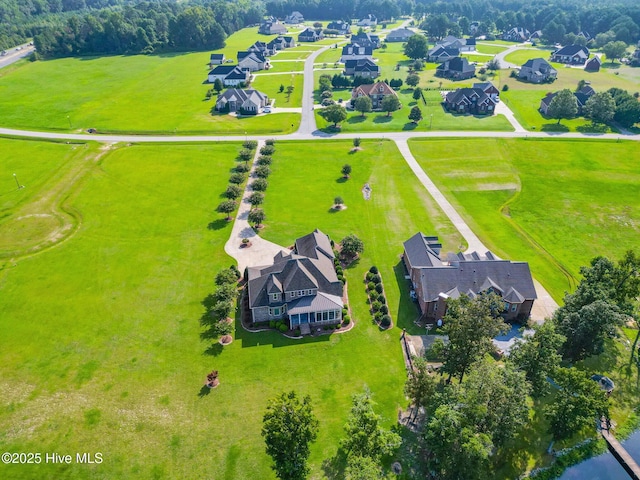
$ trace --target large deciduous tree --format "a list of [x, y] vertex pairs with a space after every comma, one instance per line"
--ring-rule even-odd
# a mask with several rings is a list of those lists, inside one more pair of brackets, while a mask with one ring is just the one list
[[370, 97], [364, 95], [359, 97], [354, 100], [354, 109], [361, 113], [362, 117], [364, 117], [364, 114], [372, 111], [372, 101]]
[[323, 118], [329, 122], [333, 123], [335, 128], [336, 126], [347, 118], [347, 113], [345, 108], [338, 104], [334, 104], [326, 107], [320, 113]]
[[381, 103], [381, 107], [383, 111], [387, 112], [387, 116], [390, 116], [391, 113], [401, 108], [401, 103], [396, 95], [386, 95], [383, 99]]
[[503, 306], [501, 299], [494, 293], [481, 294], [472, 299], [467, 296], [463, 295], [457, 299], [448, 299], [447, 312], [443, 319], [445, 325], [444, 330], [449, 338], [449, 343], [445, 349], [444, 355], [443, 372], [450, 374], [448, 380], [454, 376], [459, 378], [460, 384], [469, 366], [494, 349], [492, 338], [508, 330], [508, 326], [499, 315]]
[[584, 111], [585, 117], [590, 118], [593, 124], [597, 124], [599, 123], [604, 124], [610, 122], [614, 117], [616, 108], [616, 104], [612, 96], [607, 92], [599, 92], [591, 96], [584, 106]]
[[415, 125], [416, 124], [423, 118], [422, 113], [422, 112], [418, 106], [417, 105], [413, 107], [412, 108], [409, 115], [408, 114], [408, 119], [412, 121]]
[[416, 357], [413, 361], [413, 368], [409, 373], [404, 389], [404, 393], [411, 401], [414, 407], [414, 418], [416, 417], [420, 407], [427, 407], [429, 402], [435, 394], [437, 389], [437, 382], [434, 376], [429, 373], [426, 359], [422, 357]]
[[273, 468], [278, 478], [282, 480], [304, 480], [309, 472], [307, 461], [310, 453], [309, 444], [316, 440], [319, 423], [313, 412], [310, 396], [306, 396], [300, 401], [295, 392], [283, 393], [268, 402], [267, 410], [263, 418], [262, 436], [264, 437], [266, 445], [266, 453], [271, 456], [274, 462]]
[[558, 119], [558, 125], [562, 119], [570, 119], [575, 117], [578, 112], [578, 106], [577, 99], [569, 89], [563, 89], [554, 96], [550, 103], [546, 114], [551, 118]]
[[418, 34], [409, 37], [409, 38], [404, 46], [404, 52], [406, 56], [412, 59], [421, 59], [427, 57], [428, 47], [426, 36]]
[[362, 240], [358, 238], [355, 234], [350, 234], [343, 238], [340, 243], [341, 245], [341, 253], [348, 257], [354, 257], [363, 252], [364, 250], [364, 244]]
[[616, 59], [620, 58], [624, 55], [627, 48], [627, 44], [622, 41], [613, 41], [609, 42], [602, 46], [602, 50], [608, 60], [613, 64]]
[[230, 214], [237, 208], [237, 204], [235, 200], [228, 200], [221, 202], [218, 206], [216, 210], [220, 213], [226, 214], [226, 219], [227, 221], [231, 220], [231, 218]]

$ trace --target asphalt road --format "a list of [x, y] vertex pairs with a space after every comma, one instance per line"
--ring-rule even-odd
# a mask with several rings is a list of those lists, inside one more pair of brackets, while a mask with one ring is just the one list
[[[28, 56], [35, 51], [35, 47], [27, 44], [22, 44], [24, 45], [17, 46], [7, 50], [6, 49], [7, 55], [3, 56], [0, 56], [0, 69], [14, 63], [23, 58]], [[15, 49], [21, 47], [20, 51]]]

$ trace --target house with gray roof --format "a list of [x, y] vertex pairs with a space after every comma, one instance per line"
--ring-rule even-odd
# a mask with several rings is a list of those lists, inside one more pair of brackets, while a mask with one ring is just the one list
[[518, 42], [524, 42], [530, 39], [531, 34], [528, 29], [521, 27], [514, 27], [509, 30], [504, 32], [501, 36], [503, 40]]
[[582, 65], [588, 60], [590, 53], [588, 48], [584, 46], [573, 44], [575, 45], [570, 45], [560, 48], [552, 53], [550, 60], [555, 62], [573, 65]]
[[448, 48], [458, 48], [462, 52], [471, 52], [476, 50], [476, 38], [466, 38], [468, 39], [454, 37], [454, 36], [450, 35], [436, 42], [435, 46], [440, 46]]
[[341, 20], [330, 22], [327, 26], [327, 30], [334, 30], [338, 32], [338, 34], [343, 35], [350, 33], [351, 23], [347, 22]]
[[316, 228], [315, 231], [296, 240], [293, 251], [288, 254], [281, 252], [275, 256], [272, 265], [249, 267], [247, 271], [248, 276], [247, 289], [249, 305], [253, 323], [282, 319], [286, 319], [292, 329], [298, 327], [302, 329], [319, 325], [338, 323], [342, 320], [343, 298], [343, 284], [337, 277], [334, 265], [334, 253], [328, 236]]
[[472, 78], [475, 74], [475, 66], [469, 63], [467, 58], [455, 57], [445, 61], [436, 68], [436, 76], [446, 78], [453, 80], [462, 80]]
[[251, 72], [256, 71], [269, 69], [271, 67], [269, 59], [264, 57], [263, 55], [257, 52], [238, 52], [238, 65], [242, 70], [246, 70]]
[[302, 32], [298, 36], [298, 42], [315, 42], [325, 37], [320, 30], [319, 32], [312, 28], [308, 27]]
[[458, 253], [450, 253], [443, 259], [440, 254], [442, 247], [436, 236], [427, 236], [419, 232], [404, 242], [403, 261], [408, 272], [423, 318], [429, 321], [441, 320], [446, 313], [448, 299], [465, 295], [472, 297], [485, 293], [495, 293], [501, 297], [506, 310], [501, 315], [508, 321], [523, 321], [529, 318], [534, 301], [537, 297], [528, 263], [502, 260], [489, 251], [484, 254], [474, 252], [470, 254]]
[[300, 24], [304, 22], [304, 18], [302, 14], [301, 13], [297, 11], [293, 11], [290, 15], [286, 16], [284, 22], [287, 24], [295, 25]]
[[439, 45], [430, 49], [427, 54], [427, 61], [432, 62], [440, 63], [460, 55], [460, 49], [456, 47], [446, 47]]
[[375, 15], [371, 14], [367, 14], [366, 16], [361, 19], [357, 22], [357, 25], [363, 27], [369, 27], [376, 26], [377, 24], [377, 19]]
[[493, 115], [495, 112], [495, 108], [499, 100], [499, 92], [490, 81], [485, 83], [478, 83], [474, 84], [473, 88], [460, 88], [446, 94], [444, 98], [444, 105], [447, 110], [453, 113], [462, 114]]
[[549, 62], [542, 58], [533, 58], [535, 59], [530, 59], [524, 64], [523, 64], [518, 73], [518, 78], [521, 80], [533, 83], [538, 83], [553, 82], [557, 77], [557, 70], [551, 66]]
[[259, 28], [258, 33], [267, 35], [278, 34], [283, 34], [287, 32], [287, 29], [284, 24], [281, 23], [276, 19], [272, 17], [262, 23]]
[[406, 42], [411, 37], [417, 33], [409, 29], [405, 28], [399, 28], [394, 30], [393, 30], [386, 35], [385, 42]]
[[208, 73], [208, 82], [213, 83], [218, 79], [220, 79], [224, 86], [237, 86], [242, 83], [246, 83], [250, 80], [250, 75], [249, 71], [242, 70], [238, 65], [218, 65]]
[[358, 76], [366, 78], [377, 78], [380, 74], [380, 70], [378, 65], [374, 63], [370, 58], [364, 58], [366, 59], [350, 60], [346, 60], [345, 65], [344, 76]]
[[221, 53], [214, 53], [210, 54], [210, 60], [209, 64], [210, 68], [213, 68], [215, 64], [216, 65], [220, 65], [224, 63], [225, 63], [225, 55]]
[[[578, 107], [578, 115], [582, 115], [584, 107], [589, 99], [596, 93], [594, 89], [591, 86], [587, 85], [583, 87], [583, 88], [576, 92], [574, 92], [574, 96]], [[548, 110], [550, 106], [551, 102], [558, 92], [548, 93], [541, 101], [539, 109], [542, 114], [548, 115]]]
[[215, 110], [219, 112], [227, 112], [231, 113], [235, 112], [247, 115], [254, 115], [259, 113], [261, 109], [269, 104], [269, 100], [266, 94], [257, 90], [251, 89], [242, 90], [244, 89], [229, 88], [218, 96], [216, 103]]
[[358, 45], [364, 47], [368, 47], [372, 49], [376, 49], [381, 47], [381, 42], [379, 36], [377, 35], [366, 32], [361, 32], [354, 35], [352, 35], [350, 43]]
[[372, 60], [373, 56], [373, 49], [370, 47], [365, 47], [358, 44], [353, 43], [343, 47], [341, 54], [340, 63], [346, 63], [347, 60], [356, 60], [368, 58], [368, 59]]

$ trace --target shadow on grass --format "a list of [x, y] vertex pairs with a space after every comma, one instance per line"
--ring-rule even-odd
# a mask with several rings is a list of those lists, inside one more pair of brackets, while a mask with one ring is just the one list
[[345, 452], [340, 448], [334, 456], [328, 459], [323, 460], [322, 465], [322, 469], [325, 476], [328, 480], [341, 480], [345, 478], [345, 471], [347, 464], [347, 457]]
[[565, 125], [556, 123], [550, 123], [546, 124], [542, 124], [541, 131], [550, 132], [567, 132], [569, 131], [569, 127]]
[[[348, 179], [343, 176], [342, 176], [337, 179], [336, 178], [336, 183], [342, 184], [343, 183], [347, 182]], [[349, 153], [351, 154], [351, 150]]]
[[586, 125], [581, 125], [576, 128], [578, 132], [585, 133], [591, 133], [602, 134], [606, 133], [609, 129], [608, 125], [600, 124], [588, 124]]
[[414, 130], [418, 127], [418, 123], [411, 122], [407, 122], [403, 127], [404, 132], [405, 131]]
[[232, 223], [225, 218], [221, 219], [219, 219], [211, 222], [207, 225], [207, 229], [212, 230], [218, 230], [222, 229], [231, 224]]
[[407, 272], [404, 264], [401, 259], [394, 267], [394, 272], [397, 284], [398, 284], [400, 293], [400, 299], [397, 313], [395, 317], [396, 323], [399, 328], [404, 329], [411, 335], [420, 335], [425, 334], [425, 330], [414, 323], [421, 315], [418, 305], [411, 298], [409, 294], [412, 286], [410, 280], [406, 279]]
[[210, 388], [205, 385], [203, 385], [198, 393], [198, 397], [202, 398], [209, 395], [211, 392], [211, 388]]
[[405, 89], [401, 89], [400, 92], [401, 94], [405, 94], [405, 95], [413, 93], [414, 89], [412, 88], [403, 88]]
[[221, 354], [223, 350], [223, 346], [219, 343], [215, 343], [211, 344], [204, 352], [205, 355], [217, 357]]
[[393, 119], [393, 117], [392, 116], [384, 115], [380, 115], [376, 116], [373, 122], [376, 123], [388, 123], [392, 121]]
[[353, 116], [348, 119], [347, 122], [347, 123], [352, 124], [356, 124], [364, 122], [367, 118], [366, 116], [360, 115], [356, 115], [358, 116]]

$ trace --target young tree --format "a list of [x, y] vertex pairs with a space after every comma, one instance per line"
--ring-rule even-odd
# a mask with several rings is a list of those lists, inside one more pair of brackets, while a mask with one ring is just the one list
[[269, 167], [265, 165], [261, 165], [261, 166], [256, 167], [255, 172], [256, 177], [261, 178], [266, 178], [270, 175], [271, 171]]
[[346, 164], [342, 167], [341, 172], [344, 178], [349, 178], [351, 171], [352, 173], [352, 167], [348, 164]]
[[355, 148], [359, 148], [361, 144], [361, 138], [357, 137], [353, 139], [353, 145]]
[[413, 92], [412, 97], [414, 100], [419, 101], [422, 97], [422, 90], [420, 87], [416, 87]]
[[437, 382], [434, 376], [430, 375], [427, 368], [427, 360], [423, 357], [417, 357], [413, 359], [413, 370], [410, 371], [404, 388], [404, 393], [411, 401], [414, 406], [414, 421], [417, 416], [420, 407], [427, 407], [430, 401], [435, 394], [437, 389]]
[[320, 113], [325, 120], [334, 124], [333, 126], [336, 127], [343, 121], [347, 119], [347, 113], [345, 108], [338, 104], [334, 104], [322, 109]]
[[257, 147], [258, 142], [254, 140], [245, 140], [243, 143], [243, 148], [252, 151], [254, 151]]
[[408, 117], [414, 124], [417, 124], [423, 118], [422, 113], [419, 107], [417, 105], [413, 107], [412, 108]]
[[364, 96], [357, 97], [354, 102], [354, 109], [359, 112], [361, 112], [362, 117], [364, 117], [364, 114], [372, 111], [372, 101], [370, 97], [363, 95]]
[[381, 456], [391, 454], [401, 443], [400, 437], [396, 434], [383, 428], [380, 424], [382, 419], [374, 411], [370, 392], [366, 391], [361, 394], [354, 395], [352, 406], [345, 428], [346, 438], [341, 440], [340, 445], [345, 451], [349, 457], [367, 457], [378, 460]]
[[550, 431], [556, 441], [568, 438], [583, 428], [592, 425], [595, 418], [608, 414], [608, 400], [604, 392], [597, 383], [590, 378], [586, 373], [575, 368], [558, 368], [554, 373], [553, 377], [556, 384], [560, 387], [555, 396], [554, 402], [544, 411], [550, 422]]
[[426, 57], [428, 50], [428, 46], [426, 37], [424, 35], [416, 34], [409, 38], [404, 46], [404, 52], [406, 56], [412, 59], [421, 59]]
[[230, 301], [217, 301], [211, 308], [210, 312], [214, 319], [218, 321], [226, 319], [230, 314], [233, 307]]
[[245, 181], [246, 177], [245, 177], [244, 173], [232, 173], [229, 177], [229, 183], [232, 183], [238, 185]]
[[251, 183], [251, 189], [255, 192], [263, 192], [267, 189], [268, 185], [268, 183], [266, 179], [258, 178]]
[[561, 119], [569, 119], [575, 117], [578, 112], [578, 108], [577, 99], [569, 89], [563, 89], [554, 96], [549, 105], [547, 113], [549, 117], [558, 119], [558, 124], [560, 124]]
[[616, 106], [615, 102], [610, 94], [606, 92], [598, 92], [590, 97], [586, 103], [584, 109], [585, 117], [590, 118], [593, 124], [601, 123], [604, 124], [610, 122], [614, 117]]
[[550, 386], [547, 379], [560, 364], [561, 359], [560, 350], [566, 338], [557, 332], [555, 325], [552, 321], [547, 321], [542, 324], [533, 326], [534, 334], [522, 340], [516, 340], [509, 353], [509, 360], [520, 370], [524, 372], [532, 388], [532, 397], [541, 398], [549, 392]]
[[222, 82], [220, 78], [216, 78], [216, 79], [214, 82], [213, 87], [216, 92], [216, 93], [220, 93], [224, 88], [223, 82]]
[[285, 87], [284, 86], [282, 83], [279, 88], [279, 93], [285, 92], [284, 91]]
[[415, 74], [409, 74], [404, 82], [408, 85], [412, 87], [416, 87], [419, 83], [420, 79], [419, 75]]
[[608, 60], [613, 64], [616, 58], [620, 58], [624, 55], [627, 48], [627, 44], [621, 41], [613, 41], [609, 42], [602, 46], [602, 50]]
[[255, 191], [248, 197], [249, 202], [252, 206], [252, 208], [254, 208], [262, 204], [264, 200], [264, 196], [263, 192]]
[[491, 71], [495, 71], [500, 69], [500, 61], [494, 58], [488, 62], [487, 61], [486, 68]]
[[222, 202], [221, 202], [216, 209], [218, 213], [221, 213], [226, 214], [226, 220], [230, 222], [231, 218], [230, 214], [236, 209], [237, 205], [236, 201], [232, 200], [227, 200]]
[[413, 63], [413, 69], [417, 71], [419, 71], [423, 70], [424, 66], [424, 62], [420, 59], [416, 59]]
[[231, 200], [235, 200], [241, 196], [243, 191], [242, 190], [238, 185], [234, 184], [230, 184], [227, 188], [224, 193], [225, 197]]
[[222, 336], [231, 334], [233, 331], [233, 324], [226, 321], [226, 317], [221, 320], [214, 323], [210, 331], [217, 337], [221, 337]]
[[448, 381], [454, 376], [458, 377], [461, 384], [465, 373], [470, 366], [494, 349], [492, 339], [499, 334], [508, 331], [508, 326], [499, 315], [504, 304], [495, 293], [479, 295], [471, 300], [467, 295], [463, 295], [457, 299], [449, 299], [447, 303], [447, 312], [443, 320], [445, 325], [444, 330], [449, 337], [449, 343], [446, 347], [442, 371], [449, 374]]
[[387, 112], [387, 116], [391, 116], [391, 113], [401, 108], [401, 103], [396, 95], [388, 95], [383, 98], [381, 105], [383, 111]]
[[364, 244], [355, 234], [350, 234], [343, 238], [340, 243], [342, 247], [341, 252], [348, 257], [354, 257], [363, 252], [364, 250]]
[[246, 162], [250, 160], [253, 156], [253, 152], [251, 150], [244, 148], [246, 149], [243, 149], [239, 152], [238, 157], [239, 159]]
[[383, 477], [382, 471], [380, 465], [373, 459], [369, 457], [355, 456], [350, 456], [347, 460], [347, 467], [345, 471], [345, 480], [381, 480]]
[[282, 480], [304, 480], [309, 472], [307, 461], [310, 453], [309, 444], [316, 441], [319, 423], [313, 412], [310, 396], [306, 396], [300, 401], [295, 392], [283, 393], [268, 402], [267, 410], [263, 418], [262, 436], [264, 437], [266, 445], [266, 453], [271, 456], [274, 462], [273, 468], [278, 478]]
[[213, 294], [213, 299], [217, 302], [223, 302], [230, 303], [236, 300], [238, 295], [237, 286], [234, 284], [223, 284], [218, 286]]
[[230, 269], [223, 269], [216, 275], [215, 280], [215, 284], [219, 286], [227, 284], [236, 284], [238, 280], [237, 274], [234, 270]]
[[254, 227], [259, 227], [262, 223], [265, 220], [266, 216], [264, 212], [261, 208], [254, 208], [249, 212], [248, 219], [249, 222], [254, 224], [256, 226]]
[[341, 207], [343, 204], [344, 206], [344, 201], [342, 197], [340, 196], [338, 196], [334, 198], [334, 205], [338, 207]]

